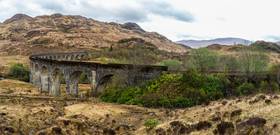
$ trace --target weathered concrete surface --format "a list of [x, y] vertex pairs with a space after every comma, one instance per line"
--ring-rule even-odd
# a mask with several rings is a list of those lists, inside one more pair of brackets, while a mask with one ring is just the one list
[[60, 85], [64, 79], [66, 86], [66, 93], [68, 94], [77, 96], [79, 93], [78, 85], [81, 74], [86, 75], [88, 79], [91, 83], [91, 92], [92, 96], [96, 96], [102, 92], [102, 85], [106, 84], [114, 75], [126, 76], [127, 79], [126, 82], [129, 86], [130, 85], [138, 84], [145, 81], [156, 77], [160, 75], [163, 71], [167, 71], [167, 67], [163, 66], [134, 65], [130, 64], [105, 64], [89, 62], [84, 62], [81, 60], [87, 59], [90, 54], [86, 52], [76, 52], [72, 53], [66, 53], [44, 54], [34, 55], [30, 56], [31, 74], [30, 73], [31, 82], [39, 88], [41, 92], [49, 92], [51, 95], [58, 96], [60, 95]]

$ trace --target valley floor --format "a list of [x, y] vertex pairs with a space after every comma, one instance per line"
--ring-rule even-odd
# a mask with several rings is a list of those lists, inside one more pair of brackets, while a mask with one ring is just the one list
[[[117, 134], [137, 134], [141, 135], [150, 134], [166, 135], [173, 134], [188, 134], [199, 135], [203, 134], [207, 135], [216, 134], [280, 134], [280, 95], [258, 95], [240, 98], [227, 99], [211, 102], [207, 105], [196, 106], [190, 108], [176, 109], [154, 108], [147, 108], [131, 105], [124, 105], [104, 103], [95, 98], [84, 100], [69, 98], [55, 98], [39, 94], [35, 88], [27, 83], [11, 80], [0, 80], [0, 134], [66, 134], [106, 134], [110, 135]], [[158, 124], [153, 128], [149, 128], [145, 122], [152, 119], [156, 120]]]

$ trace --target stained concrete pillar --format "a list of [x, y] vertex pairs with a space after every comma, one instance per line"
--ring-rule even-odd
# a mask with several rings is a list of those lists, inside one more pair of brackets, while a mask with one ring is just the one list
[[42, 92], [49, 92], [50, 82], [49, 75], [50, 77], [49, 73], [50, 74], [48, 69], [46, 68], [48, 67], [42, 67], [41, 71], [40, 72], [40, 79], [41, 87], [40, 85], [41, 91]]
[[77, 96], [79, 92], [78, 88], [79, 78], [73, 78], [71, 79], [70, 90], [70, 94], [74, 96]]
[[48, 74], [41, 74], [41, 88], [42, 92], [49, 92], [49, 88], [50, 82]]
[[61, 77], [61, 72], [60, 74], [59, 70], [55, 70], [52, 74], [51, 79], [50, 91], [50, 95], [57, 96], [58, 96], [62, 93], [60, 93]]
[[76, 72], [72, 73], [70, 76], [69, 81], [70, 85], [69, 86], [70, 94], [76, 96], [77, 96], [79, 92], [78, 87], [78, 82], [79, 84], [80, 75], [83, 73], [79, 71]]
[[71, 86], [70, 75], [68, 73], [64, 73], [65, 82], [66, 86], [66, 94], [69, 95], [70, 93], [70, 84]]
[[38, 87], [42, 86], [41, 85], [40, 75], [40, 71], [38, 70], [37, 69], [34, 73], [33, 78], [33, 84]]
[[34, 69], [34, 65], [31, 61], [30, 64], [30, 72], [29, 76], [30, 80], [28, 81], [33, 84], [34, 84], [33, 81], [34, 76], [33, 78], [35, 72]]
[[90, 92], [92, 96], [97, 96], [98, 94], [96, 87], [97, 86], [96, 79], [97, 75], [96, 77], [96, 71], [91, 71], [89, 75], [88, 74], [89, 81], [90, 79], [91, 91]]

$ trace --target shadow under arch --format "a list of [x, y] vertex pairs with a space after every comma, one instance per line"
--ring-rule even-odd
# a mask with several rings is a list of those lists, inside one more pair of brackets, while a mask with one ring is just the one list
[[96, 85], [95, 92], [97, 95], [101, 93], [103, 89], [104, 90], [108, 85], [110, 81], [111, 82], [114, 75], [115, 74], [108, 74], [104, 76], [99, 79]]

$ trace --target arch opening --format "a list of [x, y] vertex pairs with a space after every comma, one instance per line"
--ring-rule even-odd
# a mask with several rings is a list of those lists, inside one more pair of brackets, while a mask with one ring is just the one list
[[89, 75], [85, 72], [81, 71], [77, 71], [73, 72], [70, 76], [70, 80], [69, 84], [70, 82], [69, 88], [70, 94], [75, 96], [80, 95], [82, 96], [89, 95], [91, 88], [91, 84]]
[[102, 91], [108, 87], [110, 83], [112, 86], [113, 87], [114, 87], [112, 83], [114, 76], [113, 74], [110, 74], [106, 75], [100, 78], [98, 81], [96, 85], [95, 92], [94, 91], [95, 95], [99, 95]]

